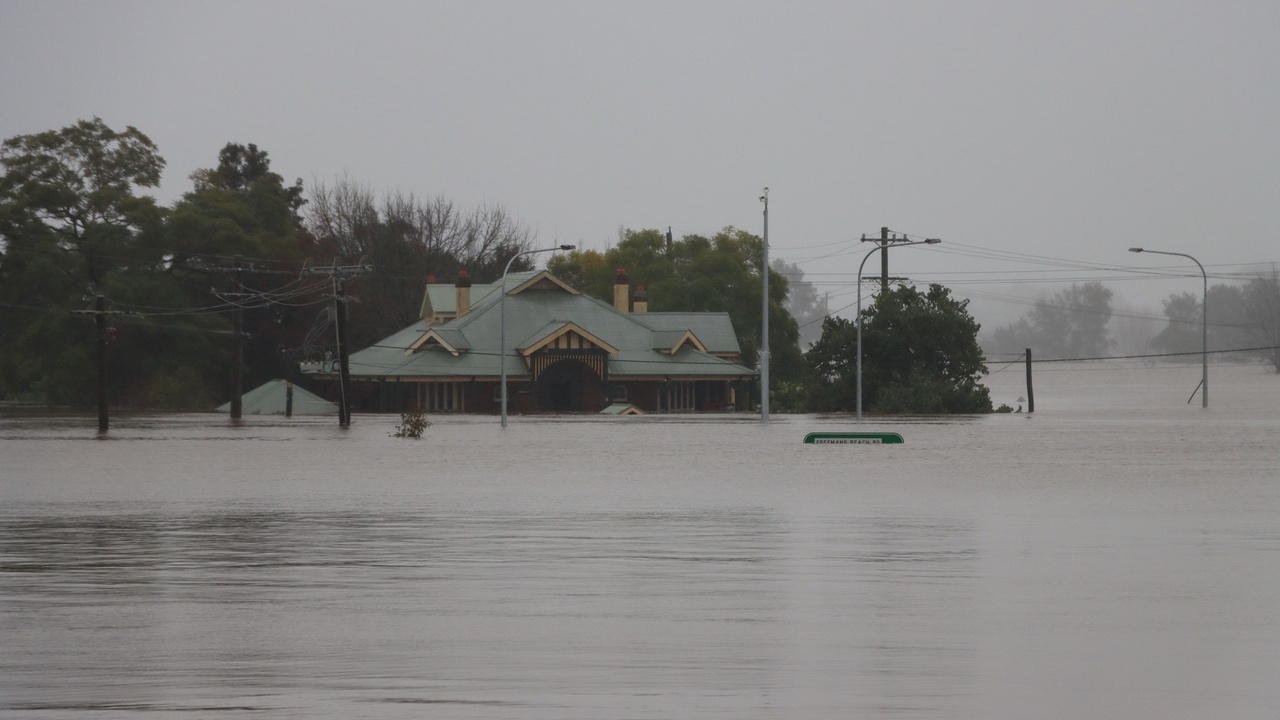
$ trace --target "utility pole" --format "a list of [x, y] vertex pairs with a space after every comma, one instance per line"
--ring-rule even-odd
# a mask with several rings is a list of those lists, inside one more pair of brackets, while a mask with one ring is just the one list
[[98, 433], [103, 434], [108, 432], [109, 422], [108, 413], [106, 383], [106, 350], [107, 344], [105, 298], [100, 293], [95, 299], [96, 358], [97, 372]]
[[233, 318], [232, 353], [232, 396], [230, 404], [230, 419], [235, 420], [240, 420], [242, 416], [242, 381], [243, 359], [243, 309], [242, 305], [243, 293], [242, 275], [243, 271], [243, 256], [237, 254], [234, 258], [233, 274], [235, 286], [234, 292], [236, 299], [234, 303]]
[[344, 290], [344, 282], [340, 275], [334, 275], [334, 299], [336, 330], [336, 337], [339, 353], [339, 382], [340, 392], [339, 415], [340, 428], [349, 428], [351, 421], [349, 392], [350, 388], [349, 375], [349, 353], [347, 340], [346, 327], [348, 312]]
[[882, 227], [880, 244], [881, 248], [881, 277], [882, 293], [887, 293], [888, 289], [888, 270], [889, 266], [888, 253], [888, 244], [889, 240], [887, 227]]
[[889, 273], [888, 249], [892, 244], [910, 242], [905, 235], [890, 234], [889, 228], [882, 226], [880, 238], [868, 238], [866, 234], [862, 234], [861, 242], [875, 242], [881, 249], [881, 293], [887, 293], [891, 279]]
[[110, 342], [108, 338], [106, 299], [102, 294], [96, 294], [94, 300], [94, 310], [72, 311], [73, 314], [86, 314], [94, 316], [95, 332], [95, 358], [97, 381], [96, 395], [98, 410], [98, 431], [100, 435], [108, 433], [109, 425], [109, 416], [107, 398], [106, 348]]
[[355, 266], [336, 266], [336, 260], [331, 268], [308, 268], [304, 273], [314, 275], [329, 275], [333, 281], [334, 314], [336, 330], [336, 341], [339, 358], [339, 423], [342, 428], [347, 428], [351, 425], [350, 408], [349, 356], [346, 332], [348, 299], [345, 295], [344, 284], [345, 279], [373, 271], [372, 267], [363, 265]]
[[763, 289], [762, 328], [760, 357], [761, 373], [761, 421], [767, 423], [769, 419], [769, 400], [770, 390], [769, 367], [769, 314], [770, 304], [768, 279], [769, 275], [768, 207], [768, 198], [769, 190], [766, 186], [759, 200], [764, 204], [763, 215], [763, 232], [762, 245], [763, 249], [762, 270]]

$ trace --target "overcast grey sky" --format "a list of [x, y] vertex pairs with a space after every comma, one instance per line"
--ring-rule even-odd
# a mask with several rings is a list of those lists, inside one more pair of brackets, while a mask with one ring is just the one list
[[761, 232], [761, 188], [770, 186], [770, 253], [800, 265], [837, 308], [855, 301], [850, 286], [867, 247], [855, 240], [884, 226], [914, 236], [943, 238], [943, 246], [896, 250], [891, 271], [924, 282], [943, 282], [984, 308], [1023, 312], [1016, 298], [1096, 278], [1108, 281], [1119, 296], [1151, 304], [1171, 293], [1199, 291], [1199, 279], [1148, 280], [1133, 267], [1185, 268], [1185, 261], [1126, 253], [1130, 245], [1190, 253], [1218, 274], [1269, 269], [1280, 251], [1280, 2], [1264, 1], [880, 2], [85, 2], [0, 0], [0, 137], [39, 132], [98, 115], [115, 129], [132, 124], [154, 139], [169, 164], [158, 197], [167, 204], [189, 189], [192, 170], [212, 166], [225, 142], [255, 143], [269, 152], [275, 171], [310, 185], [346, 175], [379, 193], [395, 190], [448, 197], [466, 207], [499, 202], [550, 243], [568, 242], [603, 250], [622, 226], [711, 234], [727, 224]]

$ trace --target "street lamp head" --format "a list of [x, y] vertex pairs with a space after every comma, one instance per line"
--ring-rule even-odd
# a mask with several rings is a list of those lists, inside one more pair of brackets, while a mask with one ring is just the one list
[[938, 238], [930, 238], [925, 240], [925, 244], [934, 245], [942, 243], [942, 240]]
[[1136, 247], [1132, 247], [1134, 248], [1129, 248], [1129, 252], [1137, 253], [1141, 253], [1144, 252], [1144, 248]]
[[563, 244], [558, 247], [559, 250], [568, 251], [576, 249], [576, 245], [567, 244]]

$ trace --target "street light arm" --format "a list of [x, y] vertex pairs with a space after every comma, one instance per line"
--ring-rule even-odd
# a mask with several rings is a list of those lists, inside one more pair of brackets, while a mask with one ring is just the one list
[[1208, 380], [1207, 357], [1207, 273], [1203, 265], [1196, 258], [1189, 254], [1176, 252], [1152, 250], [1138, 247], [1128, 249], [1134, 253], [1147, 253], [1181, 257], [1187, 258], [1196, 264], [1202, 275], [1203, 288], [1202, 311], [1202, 370], [1201, 391], [1203, 408], [1208, 408]]
[[513, 262], [521, 256], [540, 253], [558, 251], [556, 250], [568, 251], [576, 249], [575, 245], [564, 244], [556, 247], [526, 250], [518, 252], [510, 258], [504, 269], [503, 278], [507, 275]]

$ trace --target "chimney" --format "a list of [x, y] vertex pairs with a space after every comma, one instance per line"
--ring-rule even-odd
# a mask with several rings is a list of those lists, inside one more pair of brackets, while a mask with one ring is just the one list
[[465, 315], [469, 311], [471, 302], [471, 282], [465, 269], [458, 270], [458, 277], [455, 283], [456, 295], [455, 312], [455, 317], [459, 318]]
[[430, 295], [431, 295], [429, 286], [436, 283], [436, 279], [434, 275], [429, 273], [426, 279], [427, 286], [424, 290], [423, 300], [420, 309], [419, 315], [421, 320], [430, 323], [435, 315], [435, 312], [431, 302]]
[[614, 292], [614, 308], [625, 315], [629, 312], [629, 280], [623, 267], [618, 267], [615, 279]]
[[633, 296], [633, 312], [638, 313], [648, 313], [648, 307], [647, 293], [643, 284], [637, 284], [636, 290]]

